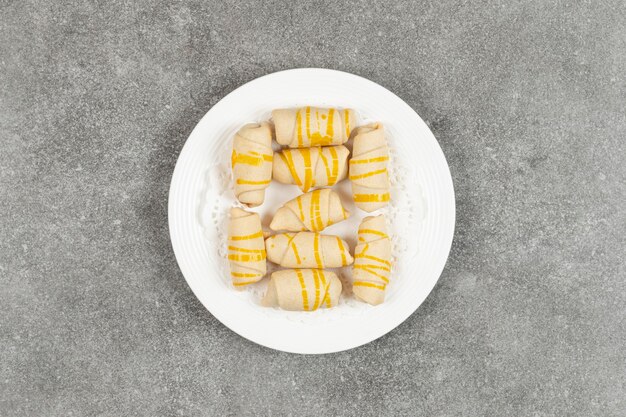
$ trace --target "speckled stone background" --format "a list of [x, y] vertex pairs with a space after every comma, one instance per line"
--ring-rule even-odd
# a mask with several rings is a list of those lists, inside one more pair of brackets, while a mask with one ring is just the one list
[[[420, 2], [244, 1], [0, 1], [0, 416], [321, 416], [626, 416], [626, 7], [622, 1], [424, 1]], [[169, 242], [166, 207], [169, 183], [176, 159], [193, 126], [210, 107], [238, 85], [270, 72], [297, 67], [324, 67], [347, 71], [372, 79], [399, 95], [428, 122], [448, 158], [456, 188], [458, 225], [449, 261], [434, 292], [409, 320], [384, 337], [359, 349], [323, 356], [302, 356], [272, 351], [242, 339], [215, 320], [196, 299], [180, 274]]]

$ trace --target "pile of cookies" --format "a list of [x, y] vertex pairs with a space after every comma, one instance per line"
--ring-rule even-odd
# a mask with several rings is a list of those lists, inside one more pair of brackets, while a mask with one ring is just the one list
[[[264, 201], [265, 191], [272, 179], [281, 183], [296, 185], [305, 193], [279, 207], [269, 227], [277, 233], [266, 238], [259, 215], [239, 208], [231, 208], [228, 235], [228, 257], [233, 285], [240, 289], [260, 281], [267, 273], [267, 260], [288, 269], [273, 272], [262, 304], [290, 310], [312, 311], [322, 307], [337, 306], [343, 285], [335, 273], [324, 269], [353, 265], [352, 281], [353, 291], [357, 298], [375, 306], [383, 302], [391, 270], [391, 246], [383, 215], [363, 218], [358, 231], [358, 243], [352, 254], [347, 243], [339, 237], [318, 233], [328, 226], [346, 219], [351, 215], [344, 207], [338, 194], [329, 188], [348, 177], [352, 185], [352, 194], [357, 208], [370, 212], [385, 206], [390, 199], [387, 167], [389, 154], [382, 124], [378, 123], [357, 127], [355, 113], [350, 109], [304, 107], [272, 110], [272, 122], [244, 125], [234, 137], [231, 161], [235, 195], [240, 202], [250, 207], [260, 206]], [[273, 135], [278, 144], [286, 146], [275, 154], [272, 149]], [[353, 136], [352, 157], [344, 144]]]

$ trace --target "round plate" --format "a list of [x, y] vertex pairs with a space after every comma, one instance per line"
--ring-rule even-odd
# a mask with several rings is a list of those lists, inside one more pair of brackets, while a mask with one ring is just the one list
[[[298, 353], [318, 354], [346, 350], [370, 342], [395, 328], [417, 309], [433, 288], [443, 269], [451, 246], [455, 222], [455, 204], [452, 180], [443, 152], [428, 127], [416, 113], [397, 96], [374, 82], [348, 73], [323, 69], [296, 69], [270, 74], [245, 84], [228, 95], [208, 111], [192, 132], [180, 154], [172, 179], [169, 198], [169, 226], [173, 249], [182, 272], [193, 292], [208, 310], [226, 326], [249, 340], [274, 349]], [[373, 307], [355, 300], [350, 291], [350, 267], [339, 270], [345, 284], [341, 302], [337, 307], [310, 312], [290, 312], [261, 306], [259, 302], [268, 278], [242, 291], [236, 291], [230, 283], [225, 255], [227, 208], [237, 205], [231, 186], [229, 160], [233, 134], [245, 123], [268, 120], [272, 109], [304, 105], [349, 108], [357, 110], [360, 125], [376, 120], [383, 123], [390, 149], [391, 201], [389, 207], [380, 211], [387, 215], [393, 246], [394, 268], [384, 304]], [[341, 235], [354, 248], [359, 221], [367, 214], [355, 208], [350, 199], [349, 180], [335, 187], [353, 215], [351, 219], [329, 227], [324, 233]], [[254, 211], [260, 212], [265, 227], [269, 222], [273, 211], [300, 192], [294, 187], [273, 182], [267, 190], [265, 203]]]

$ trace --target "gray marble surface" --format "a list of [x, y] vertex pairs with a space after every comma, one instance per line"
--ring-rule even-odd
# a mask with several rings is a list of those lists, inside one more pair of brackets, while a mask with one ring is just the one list
[[[237, 416], [258, 415], [287, 416], [624, 416], [626, 412], [626, 10], [623, 1], [452, 1], [394, 2], [282, 1], [62, 2], [1, 0], [0, 17], [0, 415], [5, 416]], [[457, 192], [457, 229], [449, 261], [436, 288], [414, 315], [384, 338], [350, 351], [322, 356], [301, 356], [273, 351], [248, 342], [224, 327], [203, 308], [186, 285], [173, 256], [167, 229], [167, 193], [175, 160], [194, 125], [210, 107], [238, 85], [270, 72], [297, 67], [324, 67], [347, 71], [372, 79], [399, 95], [428, 122], [447, 156]]]

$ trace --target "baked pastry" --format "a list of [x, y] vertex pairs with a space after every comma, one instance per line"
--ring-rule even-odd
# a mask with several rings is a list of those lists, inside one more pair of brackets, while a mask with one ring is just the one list
[[317, 269], [291, 269], [282, 270], [272, 273], [266, 294], [262, 300], [263, 306], [278, 306], [282, 309], [296, 311], [314, 311], [321, 307], [329, 308], [337, 305], [342, 289], [342, 283], [334, 272]]
[[236, 198], [241, 202], [251, 207], [263, 204], [266, 188], [271, 184], [273, 152], [271, 147], [272, 137], [271, 126], [266, 122], [258, 124], [248, 124], [242, 127], [234, 137], [231, 161], [234, 183], [234, 190]]
[[390, 187], [387, 168], [389, 153], [382, 124], [377, 123], [356, 128], [353, 146], [353, 154], [349, 164], [349, 175], [352, 185], [353, 196], [356, 206], [367, 212], [371, 212], [379, 208], [386, 206], [390, 198], [389, 191]]
[[266, 254], [263, 233], [259, 214], [248, 212], [240, 208], [230, 208], [230, 220], [228, 228], [228, 258], [233, 285], [238, 288], [257, 282], [263, 278], [266, 273]]
[[351, 130], [355, 125], [355, 112], [350, 109], [321, 108], [308, 106], [308, 107], [285, 109], [277, 109], [272, 111], [272, 119], [274, 123], [277, 143], [293, 148], [301, 148], [317, 146], [341, 145], [349, 139]]
[[308, 232], [299, 232], [297, 233], [284, 233], [274, 235], [266, 239], [265, 243], [268, 260], [287, 268], [327, 268], [340, 267], [352, 264], [353, 259], [349, 251], [349, 247], [346, 242], [337, 236], [327, 235], [322, 235], [318, 233]]
[[355, 259], [353, 267], [353, 292], [357, 298], [370, 304], [377, 305], [384, 301], [386, 287], [389, 282], [391, 267], [391, 243], [386, 228], [384, 215], [364, 218], [359, 227], [358, 236], [358, 244], [355, 249]]
[[343, 206], [339, 195], [330, 189], [325, 188], [313, 191], [299, 196], [289, 201], [279, 208], [275, 214], [269, 227], [273, 230], [302, 231], [320, 231], [328, 226], [346, 219], [351, 215]]
[[312, 187], [327, 186], [331, 186], [344, 179], [347, 173], [347, 159], [350, 151], [344, 146], [301, 148], [303, 149], [285, 149], [277, 154], [274, 159], [272, 172], [273, 178], [279, 182], [287, 184], [295, 184], [304, 192], [308, 192]]

